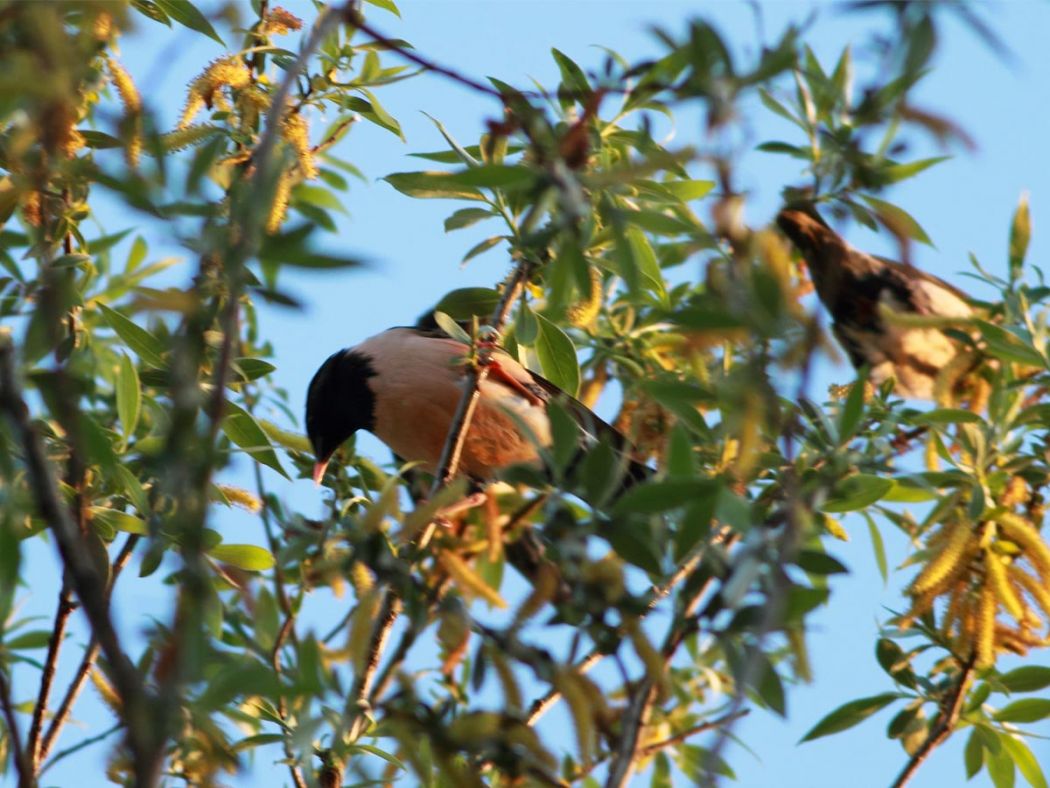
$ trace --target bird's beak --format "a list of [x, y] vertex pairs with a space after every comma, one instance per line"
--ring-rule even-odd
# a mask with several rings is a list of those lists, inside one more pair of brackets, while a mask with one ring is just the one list
[[320, 486], [322, 480], [324, 476], [329, 460], [326, 460], [315, 463], [312, 474], [313, 480], [316, 486]]

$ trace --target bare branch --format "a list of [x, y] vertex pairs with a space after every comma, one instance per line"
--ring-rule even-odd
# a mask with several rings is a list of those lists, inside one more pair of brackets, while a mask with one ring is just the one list
[[643, 756], [648, 757], [660, 750], [681, 744], [693, 736], [735, 721], [740, 718], [746, 716], [750, 713], [750, 709], [742, 709], [735, 712], [730, 712], [715, 719], [704, 722], [663, 740], [648, 744], [641, 750]]
[[18, 775], [18, 788], [30, 788], [34, 785], [33, 772], [26, 752], [23, 748], [14, 711], [10, 690], [6, 675], [0, 669], [0, 711], [2, 711], [15, 765]]
[[65, 581], [58, 597], [58, 602], [43, 668], [38, 696], [34, 709], [26, 747], [28, 757], [34, 772], [38, 771], [40, 763], [40, 738], [48, 701], [55, 676], [59, 656], [69, 618], [76, 606], [73, 600], [73, 593]]
[[940, 712], [925, 741], [910, 758], [893, 784], [891, 788], [903, 788], [911, 779], [918, 769], [937, 747], [944, 743], [950, 736], [958, 722], [967, 694], [967, 690], [973, 676], [976, 657], [976, 651], [961, 667], [960, 675], [952, 690], [942, 701]]
[[[69, 716], [73, 706], [98, 656], [99, 648], [97, 640], [92, 638], [71, 683], [46, 732], [41, 739], [37, 756], [37, 765], [46, 760]], [[129, 534], [123, 546], [111, 565], [109, 586], [107, 590], [107, 600], [111, 595], [117, 578], [129, 560], [140, 537], [134, 534]]]
[[27, 468], [38, 509], [54, 535], [61, 559], [101, 649], [110, 665], [113, 682], [122, 700], [129, 744], [137, 769], [148, 765], [143, 759], [154, 748], [151, 701], [141, 676], [124, 652], [109, 613], [108, 596], [105, 582], [90, 558], [91, 553], [84, 546], [82, 536], [61, 499], [55, 479], [48, 464], [41, 439], [31, 423], [17, 375], [10, 332], [6, 330], [0, 333], [0, 409], [6, 414], [22, 443]]

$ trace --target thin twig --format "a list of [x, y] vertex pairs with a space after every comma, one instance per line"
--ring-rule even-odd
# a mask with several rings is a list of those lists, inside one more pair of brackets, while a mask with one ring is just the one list
[[[92, 638], [62, 701], [57, 709], [47, 730], [41, 740], [38, 753], [38, 763], [46, 760], [62, 729], [68, 720], [76, 700], [98, 656], [99, 648], [97, 640]], [[129, 534], [116, 558], [112, 562], [109, 585], [107, 591], [107, 600], [111, 597], [115, 582], [130, 558], [140, 538], [137, 534]]]
[[663, 749], [680, 744], [693, 736], [721, 726], [730, 722], [734, 722], [738, 719], [749, 714], [750, 709], [741, 709], [735, 712], [730, 712], [715, 719], [704, 722], [672, 736], [666, 739], [645, 745], [641, 750], [642, 757], [648, 757]]
[[38, 509], [54, 535], [63, 565], [68, 572], [72, 585], [90, 623], [91, 629], [110, 665], [113, 682], [121, 698], [128, 735], [128, 743], [139, 775], [154, 747], [151, 702], [142, 677], [125, 653], [109, 613], [106, 585], [84, 546], [83, 538], [63, 501], [47, 460], [41, 439], [31, 422], [18, 379], [10, 333], [5, 330], [0, 335], [0, 408], [5, 412], [21, 442], [32, 489]]
[[27, 754], [23, 748], [14, 711], [13, 703], [10, 693], [10, 687], [4, 672], [0, 669], [0, 705], [7, 730], [7, 739], [10, 744], [15, 766], [18, 774], [18, 788], [30, 788], [34, 784], [32, 768], [29, 762]]
[[41, 675], [40, 687], [32, 718], [26, 749], [34, 773], [38, 772], [40, 764], [40, 739], [47, 706], [54, 680], [59, 656], [69, 619], [76, 606], [73, 600], [73, 595], [68, 583], [64, 582], [58, 597], [58, 601], [44, 665]]
[[441, 65], [417, 53], [413, 50], [405, 47], [402, 43], [386, 36], [366, 21], [362, 16], [358, 15], [352, 22], [355, 27], [372, 37], [377, 43], [381, 44], [405, 59], [420, 66], [428, 72], [436, 73], [471, 89], [502, 100], [504, 95], [493, 86], [467, 76], [449, 67]]
[[47, 761], [40, 770], [41, 775], [61, 760], [107, 738], [122, 727], [122, 723], [117, 723], [105, 731], [97, 735], [87, 738], [68, 748], [56, 753], [54, 757]]
[[[379, 615], [370, 640], [365, 662], [348, 701], [350, 721], [349, 728], [351, 742], [365, 729], [366, 713], [370, 711], [370, 694], [386, 643], [401, 609], [401, 603], [388, 584], [384, 589]], [[482, 346], [480, 363], [468, 367], [463, 390], [448, 432], [438, 464], [438, 469], [429, 496], [431, 501], [458, 472], [459, 459], [470, 424], [480, 385], [487, 375], [488, 369], [484, 362], [488, 351]], [[519, 261], [504, 287], [504, 291], [488, 324], [498, 335], [532, 270], [532, 262], [524, 257]], [[432, 520], [407, 548], [420, 553], [429, 542], [437, 525]]]
[[[629, 782], [643, 753], [638, 744], [641, 733], [648, 721], [658, 697], [658, 687], [654, 676], [646, 675], [632, 693], [630, 702], [623, 716], [622, 731], [605, 785], [609, 788], [619, 788]], [[714, 581], [713, 575], [694, 590], [683, 602], [665, 637], [661, 652], [665, 666], [669, 664], [686, 638], [697, 626], [695, 613], [701, 601]], [[733, 703], [720, 730], [724, 730], [743, 714], [742, 703]], [[714, 537], [728, 550], [735, 544], [739, 537], [736, 533], [727, 533], [723, 530]], [[698, 563], [702, 555], [696, 557], [695, 553], [689, 558]], [[676, 572], [674, 576], [685, 577], [684, 573]]]
[[[271, 664], [280, 684], [283, 671], [281, 663], [281, 650], [290, 633], [293, 631], [295, 619], [293, 615], [289, 612], [276, 636], [271, 653]], [[306, 782], [296, 761], [287, 736], [282, 736], [282, 743], [292, 781], [296, 788], [306, 788]], [[282, 687], [278, 694], [278, 713], [281, 720], [286, 722], [288, 717], [287, 703]]]
[[949, 738], [959, 720], [967, 693], [967, 689], [974, 672], [976, 652], [962, 666], [958, 680], [950, 693], [942, 703], [940, 713], [927, 738], [911, 757], [893, 784], [891, 788], [903, 788], [910, 780], [918, 769], [934, 750]]
[[[706, 551], [706, 544], [692, 551], [683, 561], [677, 570], [662, 584], [654, 587], [650, 590], [643, 617], [653, 610], [661, 600], [665, 599], [675, 587], [693, 572], [702, 560]], [[561, 697], [561, 692], [553, 688], [533, 702], [526, 720], [527, 725], [534, 725]], [[575, 670], [582, 674], [587, 672], [608, 654], [594, 649], [575, 666]], [[710, 580], [702, 586], [701, 594], [706, 591], [712, 581]]]

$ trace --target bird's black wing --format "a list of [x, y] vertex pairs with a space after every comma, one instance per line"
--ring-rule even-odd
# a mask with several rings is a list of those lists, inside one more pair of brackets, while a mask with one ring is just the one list
[[[547, 401], [556, 403], [565, 409], [581, 429], [589, 444], [606, 443], [625, 459], [624, 488], [646, 480], [653, 475], [653, 469], [631, 458], [632, 444], [620, 431], [602, 419], [583, 403], [537, 373], [528, 370], [535, 384], [543, 393]], [[592, 446], [584, 446], [584, 452]]]

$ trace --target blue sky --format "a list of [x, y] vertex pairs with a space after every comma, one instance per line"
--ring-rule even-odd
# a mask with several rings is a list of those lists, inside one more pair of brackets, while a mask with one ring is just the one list
[[[306, 382], [326, 355], [391, 325], [410, 323], [448, 289], [471, 285], [490, 285], [502, 277], [507, 261], [497, 248], [460, 267], [462, 254], [488, 233], [483, 230], [444, 234], [441, 220], [459, 206], [446, 202], [409, 200], [378, 179], [387, 173], [429, 167], [407, 153], [444, 148], [441, 137], [422, 111], [441, 119], [462, 142], [474, 142], [497, 109], [492, 101], [429, 75], [382, 90], [377, 95], [402, 124], [407, 144], [365, 122], [356, 125], [337, 152], [360, 167], [370, 182], [352, 184], [338, 236], [326, 243], [369, 260], [369, 268], [336, 275], [281, 274], [286, 287], [306, 304], [304, 312], [262, 307], [263, 333], [274, 340], [278, 382], [289, 390], [293, 409], [300, 411]], [[1050, 59], [1044, 35], [1050, 28], [1050, 6], [1032, 1], [999, 4], [988, 15], [1015, 57], [1007, 64], [969, 32], [954, 24], [945, 25], [932, 72], [915, 95], [919, 105], [957, 120], [976, 139], [977, 151], [952, 150], [956, 157], [888, 193], [922, 223], [937, 247], [915, 249], [915, 263], [965, 288], [970, 251], [992, 272], [1004, 272], [1008, 223], [1021, 191], [1031, 192], [1034, 235], [1028, 261], [1036, 265], [1050, 252], [1050, 145]], [[836, 788], [848, 780], [862, 786], [888, 784], [906, 759], [896, 742], [885, 740], [886, 712], [844, 734], [799, 746], [795, 743], [816, 720], [844, 701], [893, 689], [872, 654], [878, 621], [901, 602], [900, 589], [911, 573], [896, 573], [885, 588], [877, 573], [864, 525], [851, 523], [852, 542], [830, 548], [852, 571], [837, 578], [831, 604], [814, 616], [811, 642], [815, 683], [791, 689], [786, 721], [757, 711], [735, 729], [757, 758], [736, 747], [728, 754], [742, 786]], [[476, 77], [491, 75], [522, 85], [530, 75], [551, 86], [558, 78], [548, 50], [556, 46], [587, 67], [599, 65], [604, 54], [592, 45], [609, 46], [632, 60], [660, 53], [649, 28], [655, 23], [677, 33], [691, 15], [704, 14], [739, 48], [755, 46], [755, 15], [746, 4], [731, 2], [549, 2], [416, 0], [401, 3], [402, 20], [372, 7], [369, 19], [393, 36], [408, 39], [422, 53]], [[123, 61], [137, 78], [148, 103], [173, 122], [184, 98], [184, 87], [203, 61], [222, 53], [217, 44], [196, 44], [188, 33], [144, 23], [122, 43]], [[844, 43], [862, 41], [868, 29], [890, 30], [886, 13], [844, 16], [826, 3], [761, 3], [765, 39], [772, 42], [787, 21], [802, 21], [814, 7], [820, 12], [809, 41], [823, 61], [834, 61]], [[785, 157], [756, 153], [744, 158], [740, 184], [748, 191], [747, 218], [754, 224], [766, 223], [776, 210], [780, 188], [800, 175]], [[37, 542], [31, 549], [32, 580], [24, 611], [50, 616], [56, 590], [50, 547]], [[123, 628], [132, 637], [144, 611], [162, 609], [166, 596], [162, 588], [134, 582], [135, 562], [119, 593]], [[954, 738], [922, 768], [912, 785], [925, 788], [962, 784], [961, 737]], [[321, 504], [309, 481], [286, 484], [271, 474], [271, 487], [307, 511]], [[259, 527], [250, 517], [222, 515], [216, 521], [232, 542], [260, 539]], [[87, 779], [82, 759], [78, 768], [57, 767], [46, 784], [103, 786], [100, 769]], [[789, 133], [770, 114], [756, 110], [750, 121], [755, 143]], [[696, 144], [702, 138], [697, 114], [684, 112], [675, 131], [677, 143]], [[846, 233], [857, 246], [892, 255], [889, 242], [855, 226]], [[851, 369], [826, 363], [813, 390], [819, 396], [828, 382], [850, 381]], [[280, 785], [286, 774], [260, 762], [254, 777], [237, 785]], [[153, 249], [183, 253], [164, 226], [145, 229]], [[908, 546], [887, 525], [884, 529], [891, 567], [908, 555]], [[98, 707], [89, 688], [75, 715], [90, 725]], [[129, 217], [103, 208], [99, 216], [110, 231], [127, 227]], [[361, 450], [384, 462], [388, 455], [375, 442], [359, 441]], [[307, 20], [313, 17], [307, 2], [283, 3]], [[1032, 741], [1035, 755], [1050, 764], [1050, 745]], [[922, 141], [910, 151], [915, 157], [939, 152]], [[61, 746], [72, 744], [87, 732], [68, 729]], [[37, 682], [33, 673], [19, 696], [29, 696]], [[561, 734], [556, 718], [546, 735]], [[971, 784], [988, 785], [983, 774]]]

